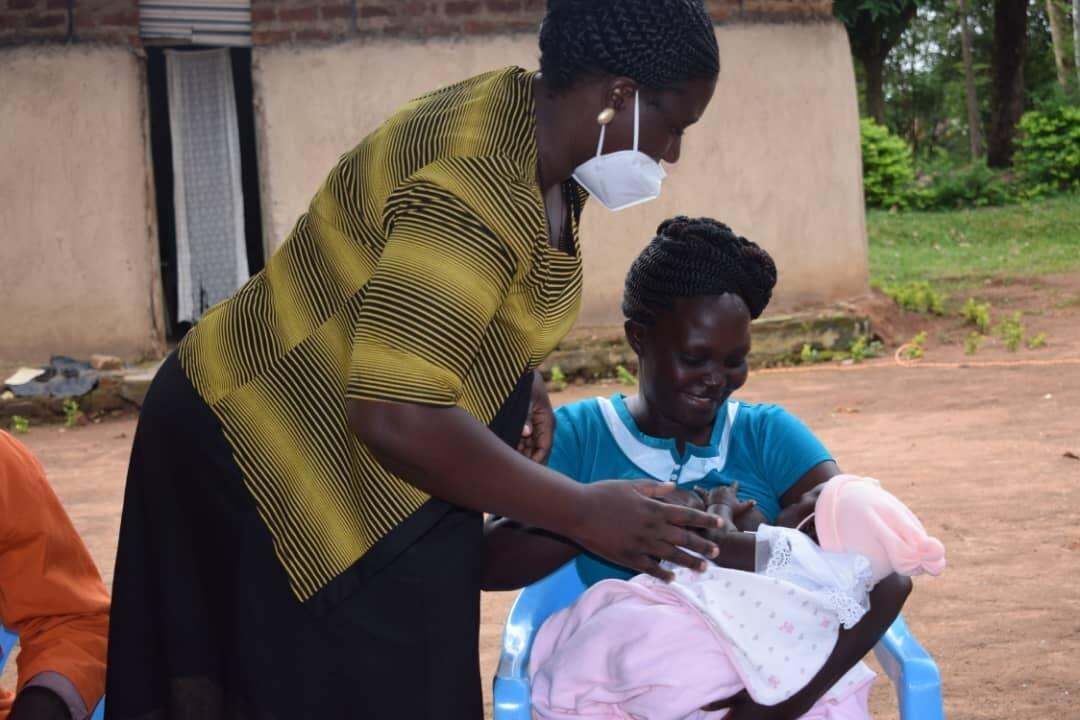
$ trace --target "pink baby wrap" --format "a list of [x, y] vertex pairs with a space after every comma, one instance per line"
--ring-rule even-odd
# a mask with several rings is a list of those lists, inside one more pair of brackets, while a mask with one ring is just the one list
[[[629, 581], [609, 580], [595, 584], [574, 605], [550, 617], [537, 634], [530, 658], [533, 716], [545, 720], [560, 720], [581, 717], [631, 720], [699, 720], [725, 717], [727, 710], [706, 713], [699, 708], [714, 701], [735, 695], [745, 687], [736, 665], [738, 649], [717, 631], [715, 624], [682, 593], [645, 575]], [[815, 720], [865, 720], [874, 673], [861, 663], [851, 670], [803, 717]]]
[[[763, 575], [711, 567], [702, 575], [674, 567], [676, 579], [670, 586], [643, 574], [629, 581], [609, 580], [594, 584], [575, 604], [551, 616], [537, 633], [529, 660], [534, 718], [553, 720], [585, 717], [636, 720], [699, 720], [724, 717], [728, 710], [706, 713], [699, 708], [747, 688], [755, 699], [770, 705], [783, 700], [815, 674], [834, 645], [841, 623], [831, 609], [851, 610], [878, 580], [894, 571], [906, 574], [938, 574], [944, 569], [944, 547], [927, 533], [913, 513], [872, 479], [840, 475], [827, 483], [815, 505], [817, 533], [830, 558], [822, 567], [822, 588], [835, 587], [850, 596], [846, 604], [830, 606], [828, 592], [815, 594], [814, 583], [784, 582], [786, 560], [814, 545], [801, 534], [778, 528], [762, 528], [763, 535], [784, 548], [779, 567], [772, 557]], [[859, 662], [802, 717], [817, 720], [864, 720], [869, 717], [868, 698], [874, 674]], [[858, 614], [842, 623], [850, 626]], [[796, 580], [798, 572], [786, 574]]]

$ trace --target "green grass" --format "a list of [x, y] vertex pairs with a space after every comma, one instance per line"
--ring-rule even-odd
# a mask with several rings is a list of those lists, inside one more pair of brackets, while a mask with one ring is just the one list
[[922, 279], [944, 287], [963, 287], [979, 283], [988, 278], [1012, 278], [1080, 269], [1080, 193], [1001, 207], [951, 211], [917, 212], [870, 211], [867, 218], [872, 282], [880, 287]]

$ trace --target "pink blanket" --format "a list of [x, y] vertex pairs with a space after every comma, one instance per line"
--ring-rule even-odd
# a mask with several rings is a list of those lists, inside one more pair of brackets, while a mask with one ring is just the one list
[[[727, 709], [707, 714], [699, 708], [714, 701], [734, 695], [745, 687], [733, 656], [740, 651], [724, 638], [712, 621], [679, 591], [647, 578], [643, 581], [604, 581], [590, 588], [574, 605], [552, 616], [539, 630], [530, 657], [533, 715], [544, 720], [582, 717], [643, 720], [713, 719], [725, 717]], [[818, 720], [865, 720], [868, 716], [868, 697], [874, 674], [860, 662], [803, 717]]]

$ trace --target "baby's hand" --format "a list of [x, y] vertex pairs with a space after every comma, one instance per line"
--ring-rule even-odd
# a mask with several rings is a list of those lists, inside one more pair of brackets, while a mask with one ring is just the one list
[[737, 494], [739, 485], [736, 481], [729, 485], [723, 485], [715, 487], [709, 490], [706, 503], [706, 507], [720, 506], [728, 508], [732, 516], [737, 518], [755, 507], [756, 503], [753, 499], [744, 501], [738, 499]]
[[698, 490], [694, 489], [686, 489], [678, 488], [656, 499], [666, 503], [704, 511], [706, 508], [706, 500]]

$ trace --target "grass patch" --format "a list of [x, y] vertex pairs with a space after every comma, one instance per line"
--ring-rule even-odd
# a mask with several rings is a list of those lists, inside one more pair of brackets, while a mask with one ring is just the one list
[[1080, 269], [1080, 193], [1001, 207], [948, 211], [910, 212], [869, 211], [867, 217], [872, 282], [883, 287], [923, 280], [945, 287], [959, 288], [980, 283], [989, 278], [1013, 278]]

